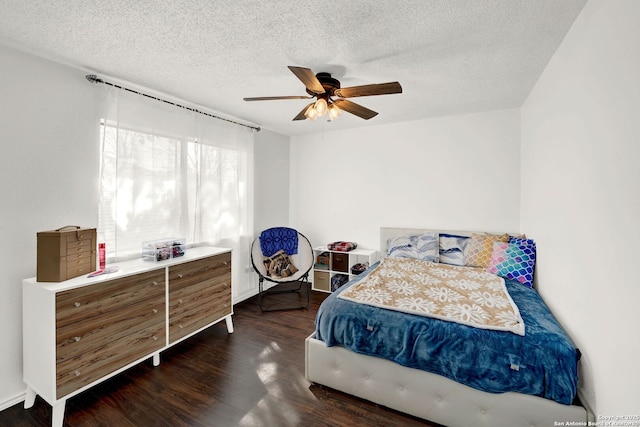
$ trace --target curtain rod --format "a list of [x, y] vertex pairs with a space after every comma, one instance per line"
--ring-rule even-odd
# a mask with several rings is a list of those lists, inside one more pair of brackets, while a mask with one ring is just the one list
[[101, 83], [134, 93], [143, 96], [162, 102], [197, 113], [228, 122], [256, 130], [258, 133], [262, 128], [245, 124], [221, 117], [189, 107], [179, 104], [160, 98], [141, 92], [131, 89], [103, 80], [99, 78], [94, 74], [90, 74], [85, 76], [88, 81], [95, 84]]

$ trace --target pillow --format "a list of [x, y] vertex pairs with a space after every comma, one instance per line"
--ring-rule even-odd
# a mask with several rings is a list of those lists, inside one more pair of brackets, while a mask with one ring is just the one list
[[523, 234], [522, 237], [515, 236], [511, 235], [508, 241], [509, 243], [513, 243], [521, 245], [533, 245], [535, 249], [535, 243], [533, 239], [526, 239]]
[[429, 261], [437, 263], [439, 260], [439, 243], [438, 234], [433, 232], [428, 232], [421, 235], [417, 236], [417, 248], [419, 257], [418, 259]]
[[415, 236], [407, 235], [406, 236], [392, 237], [387, 240], [387, 255], [392, 256], [393, 253], [397, 251], [415, 246]]
[[293, 264], [284, 250], [280, 250], [270, 257], [264, 259], [263, 261], [267, 272], [267, 276], [275, 279], [279, 279], [289, 277], [296, 273], [298, 270]]
[[473, 267], [487, 268], [491, 260], [493, 249], [494, 242], [502, 242], [507, 243], [509, 238], [509, 234], [498, 235], [473, 233], [466, 247], [465, 256], [465, 265]]
[[408, 235], [391, 238], [387, 240], [388, 252], [388, 256], [392, 257], [416, 259], [434, 262], [438, 262], [438, 237], [436, 233], [425, 233], [421, 235]]
[[407, 235], [391, 238], [388, 241], [388, 255], [391, 257], [405, 258], [418, 259], [419, 255], [417, 247], [417, 235]]
[[516, 243], [509, 243], [495, 242], [490, 263], [486, 270], [491, 273], [507, 279], [513, 279], [528, 287], [533, 287], [533, 276], [535, 267], [536, 255], [536, 249], [535, 242], [530, 239], [517, 239], [524, 242]]
[[463, 236], [441, 233], [439, 236], [439, 262], [442, 263], [461, 266], [465, 266], [465, 259], [464, 254], [465, 248], [469, 240], [469, 236]]

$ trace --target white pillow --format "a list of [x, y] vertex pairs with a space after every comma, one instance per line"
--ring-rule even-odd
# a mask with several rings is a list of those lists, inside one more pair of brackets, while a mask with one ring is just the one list
[[469, 237], [442, 233], [439, 236], [439, 262], [453, 265], [464, 266], [465, 264], [465, 258], [464, 254], [466, 246], [469, 240]]
[[419, 235], [410, 235], [394, 237], [387, 240], [388, 256], [393, 257], [417, 259], [434, 262], [438, 262], [439, 254], [438, 236], [437, 233], [426, 233]]
[[418, 236], [417, 241], [417, 247], [419, 254], [419, 259], [434, 262], [439, 262], [439, 243], [438, 234], [434, 232], [429, 232]]

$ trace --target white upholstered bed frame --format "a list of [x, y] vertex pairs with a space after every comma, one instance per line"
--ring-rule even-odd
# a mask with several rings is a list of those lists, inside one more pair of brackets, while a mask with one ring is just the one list
[[[554, 426], [561, 422], [573, 421], [587, 423], [594, 420], [593, 415], [582, 406], [561, 404], [545, 398], [512, 392], [497, 394], [484, 392], [456, 382], [439, 375], [403, 366], [381, 358], [358, 354], [339, 346], [328, 347], [313, 334], [305, 341], [305, 375], [308, 380], [432, 422], [452, 427], [465, 426], [507, 427], [518, 426]], [[398, 228], [380, 228], [381, 254], [386, 252], [386, 242], [389, 237], [424, 231], [435, 231], [469, 236], [470, 232]]]

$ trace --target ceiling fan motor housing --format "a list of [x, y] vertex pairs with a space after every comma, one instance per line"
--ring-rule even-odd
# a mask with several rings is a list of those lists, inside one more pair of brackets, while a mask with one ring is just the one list
[[[320, 72], [316, 74], [316, 77], [321, 84], [325, 90], [325, 94], [328, 96], [333, 96], [335, 90], [340, 88], [340, 82], [336, 79], [332, 78], [330, 73], [324, 72]], [[311, 91], [307, 87], [306, 92], [312, 96], [316, 96], [317, 94]]]

